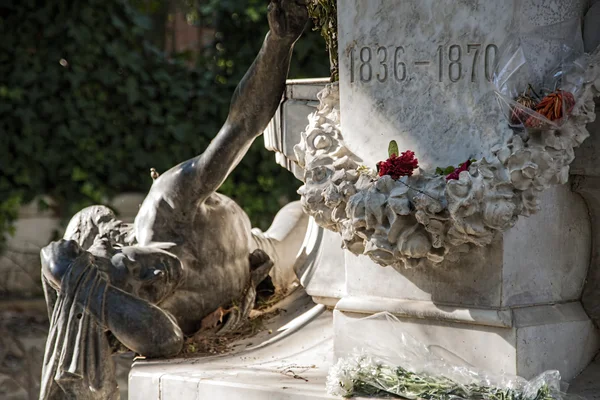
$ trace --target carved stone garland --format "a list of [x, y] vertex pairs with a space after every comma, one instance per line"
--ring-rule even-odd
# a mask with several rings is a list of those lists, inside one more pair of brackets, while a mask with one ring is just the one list
[[489, 245], [496, 233], [513, 227], [519, 215], [531, 215], [539, 209], [538, 194], [551, 185], [567, 183], [569, 175], [569, 166], [574, 158], [574, 148], [580, 145], [589, 135], [585, 125], [595, 120], [593, 97], [600, 95], [600, 61], [597, 54], [587, 71], [586, 83], [568, 120], [559, 129], [530, 131], [514, 134], [505, 146], [491, 151], [492, 155], [472, 164], [468, 171], [461, 172], [458, 180], [446, 181], [445, 177], [421, 171], [418, 175], [396, 181], [389, 176], [378, 177], [371, 171], [359, 167], [360, 159], [348, 150], [344, 143], [340, 129], [339, 92], [337, 84], [329, 85], [319, 93], [320, 106], [317, 111], [309, 116], [309, 125], [294, 149], [300, 166], [304, 168], [304, 184], [299, 191], [304, 209], [321, 227], [341, 233], [344, 247], [356, 255], [365, 254], [382, 266], [413, 267], [423, 264], [440, 264], [445, 260], [454, 261], [472, 245], [483, 246]]

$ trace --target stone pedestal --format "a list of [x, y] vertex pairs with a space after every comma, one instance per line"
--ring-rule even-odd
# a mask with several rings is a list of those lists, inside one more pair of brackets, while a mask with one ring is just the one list
[[[326, 245], [312, 244], [312, 248], [322, 248], [332, 257], [315, 261], [310, 281], [304, 282], [315, 300], [334, 307], [334, 340], [337, 357], [348, 351], [343, 338], [349, 333], [348, 321], [386, 310], [397, 315], [408, 332], [445, 357], [500, 373], [516, 374], [529, 378], [548, 369], [558, 369], [569, 382], [590, 363], [600, 346], [600, 336], [588, 313], [598, 314], [598, 297], [590, 294], [598, 286], [597, 243], [589, 215], [595, 201], [594, 178], [577, 178], [578, 195], [567, 185], [555, 186], [542, 194], [539, 214], [521, 218], [514, 228], [496, 236], [491, 245], [474, 249], [455, 262], [446, 261], [437, 267], [426, 269], [382, 268], [364, 256], [332, 250], [335, 239], [326, 233], [318, 239]], [[338, 5], [341, 133], [347, 146], [370, 168], [387, 156], [387, 142], [397, 140], [400, 150], [414, 150], [423, 169], [455, 165], [469, 158], [483, 158], [512, 135], [494, 97], [493, 68], [511, 32], [520, 34], [520, 43], [536, 77], [541, 78], [561, 61], [560, 42], [577, 49], [583, 46], [576, 22], [587, 10], [588, 2], [551, 0], [451, 3], [437, 0], [379, 1], [339, 0]], [[275, 149], [298, 176], [296, 161], [287, 144], [298, 142], [305, 123], [298, 122], [298, 116], [308, 114], [308, 109], [297, 109], [293, 93], [304, 93], [305, 104], [314, 104], [314, 81], [308, 90], [296, 90], [307, 82], [291, 82], [282, 110], [296, 115], [273, 122], [280, 125], [278, 143], [288, 143]], [[578, 175], [593, 175], [595, 150], [587, 150], [588, 159], [574, 164]], [[364, 324], [363, 335], [375, 334], [386, 326]], [[547, 37], [526, 34], [534, 30], [547, 30], [551, 24], [554, 34]], [[583, 308], [581, 300], [587, 276], [587, 285]], [[322, 233], [313, 228], [313, 241]]]
[[[346, 296], [337, 303], [334, 315], [336, 355], [340, 356], [349, 350], [344, 344], [344, 337], [349, 333], [357, 334], [345, 328], [347, 320], [387, 310], [400, 318], [403, 329], [428, 346], [443, 349], [442, 355], [497, 373], [508, 373], [530, 378], [548, 369], [558, 369], [565, 380], [569, 381], [579, 374], [592, 360], [600, 345], [598, 332], [579, 301], [589, 265], [590, 227], [585, 206], [567, 187], [560, 187], [546, 194], [548, 208], [534, 218], [521, 220], [516, 227], [497, 239], [490, 247], [478, 249], [464, 257], [459, 263], [434, 270], [404, 270], [384, 269], [365, 257], [346, 258]], [[551, 205], [562, 204], [569, 200], [578, 205], [573, 214], [559, 217], [568, 222], [557, 229], [546, 224], [561, 214], [553, 214]], [[386, 326], [365, 327], [361, 333], [367, 337]]]
[[[380, 1], [341, 0], [338, 4], [340, 64], [340, 104], [341, 130], [346, 146], [369, 166], [386, 158], [387, 142], [397, 140], [401, 152], [409, 149], [416, 152], [421, 167], [428, 170], [460, 163], [467, 159], [490, 156], [492, 148], [502, 145], [512, 134], [494, 98], [493, 64], [501, 55], [510, 31], [521, 34], [521, 45], [536, 77], [540, 78], [549, 73], [562, 57], [558, 45], [561, 41], [576, 49], [582, 45], [576, 20], [584, 15], [588, 2], [545, 0], [504, 2]], [[547, 190], [541, 198], [541, 212], [534, 216], [520, 219], [515, 227], [497, 236], [490, 246], [475, 248], [455, 261], [447, 261], [434, 268], [382, 268], [366, 257], [345, 256], [346, 293], [335, 307], [334, 322], [336, 356], [349, 351], [343, 339], [349, 332], [348, 321], [382, 311], [388, 311], [397, 315], [406, 331], [444, 356], [497, 373], [515, 374], [530, 378], [548, 369], [558, 369], [565, 380], [572, 380], [589, 364], [600, 346], [598, 332], [580, 302], [590, 263], [592, 232], [586, 204], [567, 184]], [[525, 33], [534, 29], [543, 30], [553, 23], [555, 37], [536, 37]], [[363, 335], [375, 335], [386, 327], [373, 321], [364, 324]]]
[[[350, 332], [347, 327], [349, 321], [383, 311], [391, 312], [400, 318], [405, 329], [427, 345], [440, 351], [442, 356], [499, 373], [517, 374], [529, 378], [547, 369], [560, 369], [564, 380], [571, 380], [589, 364], [600, 346], [599, 333], [579, 301], [590, 270], [590, 249], [594, 240], [588, 207], [584, 199], [566, 184], [548, 189], [541, 198], [541, 211], [533, 216], [520, 219], [514, 228], [498, 236], [490, 246], [474, 249], [454, 263], [447, 262], [434, 269], [403, 269], [383, 268], [364, 256], [357, 256], [341, 249], [339, 234], [327, 231], [311, 223], [303, 248], [305, 262], [302, 271], [297, 271], [303, 285], [315, 301], [334, 307], [334, 339], [337, 357], [349, 350], [343, 340]], [[288, 137], [278, 139], [278, 143], [297, 141], [304, 124], [297, 122], [287, 124], [287, 131], [271, 126], [271, 132], [280, 132]], [[589, 157], [596, 152], [587, 145], [587, 152], [574, 167], [577, 174], [594, 175]], [[361, 333], [367, 337], [386, 327], [367, 324]], [[296, 87], [315, 83], [291, 81], [287, 93], [300, 92]], [[281, 159], [295, 156], [280, 148]], [[308, 109], [292, 109], [299, 115], [308, 114]], [[598, 279], [588, 279], [588, 286], [597, 285]], [[310, 105], [317, 97], [304, 96]], [[296, 104], [297, 99], [289, 97], [284, 101]], [[589, 188], [590, 177], [585, 180]]]
[[[387, 311], [399, 317], [402, 331], [408, 333], [424, 344], [435, 354], [457, 365], [470, 365], [497, 374], [517, 375], [530, 379], [547, 370], [559, 370], [563, 379], [569, 382], [587, 367], [597, 350], [599, 342], [595, 328], [578, 301], [558, 305], [536, 306], [505, 310], [495, 310], [441, 306], [427, 302], [363, 298], [344, 298], [338, 304], [334, 313], [335, 345], [335, 356], [342, 356], [353, 349], [345, 343], [345, 337], [351, 333], [355, 336], [367, 338], [389, 328], [385, 323], [375, 321], [361, 324], [362, 328], [360, 332], [348, 327], [348, 323], [376, 312]], [[390, 343], [392, 349], [395, 343]]]

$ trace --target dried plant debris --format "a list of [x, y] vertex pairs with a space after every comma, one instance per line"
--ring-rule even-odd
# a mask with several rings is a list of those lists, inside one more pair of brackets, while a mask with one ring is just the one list
[[254, 336], [260, 332], [266, 330], [265, 322], [279, 314], [279, 310], [272, 311], [267, 313], [256, 310], [251, 315], [251, 316], [239, 329], [221, 334], [201, 330], [193, 336], [186, 339], [181, 353], [175, 357], [198, 357], [209, 356], [227, 353], [232, 350], [235, 343]]
[[308, 4], [308, 8], [309, 14], [314, 23], [314, 30], [320, 32], [326, 43], [326, 46], [329, 53], [331, 69], [331, 82], [339, 81], [338, 54], [337, 21], [337, 0], [311, 0]]

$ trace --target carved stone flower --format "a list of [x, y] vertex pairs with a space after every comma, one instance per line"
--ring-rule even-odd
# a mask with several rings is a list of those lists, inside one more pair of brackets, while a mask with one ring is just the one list
[[320, 184], [324, 183], [332, 176], [334, 172], [332, 168], [324, 166], [318, 166], [311, 169], [306, 172], [305, 177], [306, 181], [311, 183]]
[[480, 211], [480, 205], [483, 198], [485, 189], [484, 178], [480, 175], [461, 174], [458, 180], [449, 180], [446, 191], [448, 202], [448, 209], [455, 219], [462, 219], [474, 215]]
[[511, 201], [503, 199], [499, 199], [489, 199], [485, 204], [483, 212], [483, 222], [489, 227], [500, 230], [505, 230], [512, 226], [516, 221], [516, 205]]
[[544, 145], [552, 148], [558, 150], [562, 150], [571, 149], [579, 144], [573, 141], [573, 139], [568, 130], [562, 130], [559, 129], [555, 130], [551, 130], [543, 131], [541, 134]]
[[384, 266], [392, 264], [395, 260], [394, 253], [394, 246], [387, 240], [387, 236], [381, 233], [372, 235], [368, 241], [366, 241], [365, 247], [364, 254], [369, 256], [373, 261], [379, 264]]
[[414, 225], [404, 228], [397, 242], [397, 247], [401, 255], [407, 258], [411, 258], [415, 259], [422, 258], [426, 258], [432, 247], [429, 237], [423, 226], [415, 221]]
[[508, 159], [506, 164], [511, 181], [515, 188], [519, 190], [526, 190], [532, 187], [541, 188], [548, 184], [550, 179], [556, 174], [556, 161], [547, 153], [540, 149], [530, 148], [526, 148], [512, 154]]

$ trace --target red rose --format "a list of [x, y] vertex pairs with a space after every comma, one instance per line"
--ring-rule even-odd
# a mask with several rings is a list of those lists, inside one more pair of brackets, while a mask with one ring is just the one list
[[380, 162], [377, 164], [379, 176], [390, 175], [392, 179], [396, 180], [403, 176], [412, 176], [414, 169], [418, 168], [418, 160], [414, 157], [415, 153], [409, 150], [402, 153], [399, 157], [393, 154], [385, 161]]
[[446, 180], [458, 180], [459, 178], [460, 173], [464, 171], [468, 171], [469, 166], [472, 164], [472, 160], [467, 160], [467, 161], [463, 163], [456, 169], [451, 173], [446, 176]]

